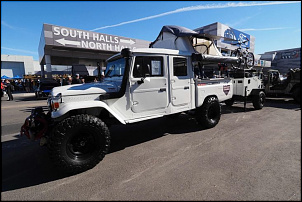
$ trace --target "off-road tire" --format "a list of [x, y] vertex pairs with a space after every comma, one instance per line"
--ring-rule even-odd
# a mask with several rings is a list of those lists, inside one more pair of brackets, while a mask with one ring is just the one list
[[234, 100], [232, 97], [231, 99], [225, 100], [224, 103], [228, 106], [232, 106], [234, 104]]
[[296, 87], [293, 91], [292, 95], [294, 100], [296, 100], [294, 101], [300, 104], [300, 87]]
[[262, 109], [264, 105], [266, 96], [264, 92], [262, 91], [260, 91], [257, 95], [253, 95], [252, 100], [253, 105], [256, 110]]
[[203, 105], [197, 108], [196, 111], [196, 119], [199, 124], [204, 128], [207, 129], [215, 127], [218, 123], [220, 119], [221, 115], [221, 107], [219, 102], [217, 98], [215, 97], [209, 97], [205, 99]]
[[110, 143], [110, 133], [105, 123], [98, 118], [90, 115], [84, 114], [79, 115], [75, 115], [65, 119], [56, 125], [50, 138], [49, 144], [48, 146], [50, 154], [51, 159], [55, 165], [60, 170], [67, 174], [74, 174], [82, 172], [92, 168], [100, 162], [104, 158], [105, 154], [109, 151]]

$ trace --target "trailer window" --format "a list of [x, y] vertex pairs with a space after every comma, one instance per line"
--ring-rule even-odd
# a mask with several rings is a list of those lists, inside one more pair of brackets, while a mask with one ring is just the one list
[[179, 58], [175, 57], [174, 59], [173, 57], [173, 70], [174, 76], [187, 76], [187, 59], [185, 58]]
[[163, 76], [163, 58], [161, 57], [156, 56], [152, 57], [146, 56], [137, 56], [135, 60], [135, 62], [133, 70], [133, 77], [135, 78], [150, 77], [159, 76]]

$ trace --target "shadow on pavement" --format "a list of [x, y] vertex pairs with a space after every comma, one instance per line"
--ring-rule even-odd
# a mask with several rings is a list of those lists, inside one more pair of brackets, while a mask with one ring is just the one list
[[301, 110], [301, 105], [293, 100], [292, 98], [282, 97], [284, 98], [267, 97], [266, 98], [265, 108], [266, 107], [282, 108], [284, 109]]
[[2, 142], [2, 192], [5, 191], [13, 190], [36, 185], [59, 179], [65, 177], [54, 170], [54, 168], [48, 156], [47, 147], [40, 147], [39, 142], [34, 142], [30, 141], [25, 137], [21, 137], [18, 135], [16, 135], [17, 139], [5, 142]]
[[[41, 147], [38, 141], [31, 141], [26, 138], [28, 137], [22, 137], [15, 135], [16, 139], [4, 142], [2, 142], [2, 192], [33, 186], [53, 181], [64, 178], [68, 176], [58, 172], [52, 163], [49, 157], [47, 147], [45, 146]], [[167, 118], [160, 118], [131, 125], [123, 126], [125, 125], [115, 125], [110, 128], [112, 140], [111, 141], [111, 147], [109, 153], [111, 153], [145, 142], [165, 136], [167, 133], [172, 134], [180, 134], [193, 132], [202, 130], [200, 126], [196, 124], [195, 120], [189, 118], [185, 115], [180, 114], [179, 118], [171, 120]]]

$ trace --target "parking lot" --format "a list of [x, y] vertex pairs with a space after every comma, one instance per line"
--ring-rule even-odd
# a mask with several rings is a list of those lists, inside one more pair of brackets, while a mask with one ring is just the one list
[[2, 189], [1, 196], [2, 200], [109, 200], [288, 200], [301, 201], [301, 107], [290, 98], [268, 98], [262, 110], [255, 110], [249, 102], [245, 113], [243, 109], [243, 103], [237, 102], [231, 108], [222, 103], [222, 116], [217, 126], [211, 129], [203, 130], [196, 124], [194, 119], [183, 113], [178, 119], [160, 118], [131, 125], [117, 125], [110, 128], [112, 137], [111, 148], [109, 152], [97, 166], [85, 172], [71, 176], [65, 176], [57, 172], [49, 159], [46, 147], [40, 147], [38, 142], [31, 142], [25, 137], [19, 137], [19, 129], [34, 106], [46, 106], [46, 99], [35, 100], [33, 93], [14, 94], [14, 101], [7, 101], [3, 96], [1, 103], [1, 118], [2, 168]]

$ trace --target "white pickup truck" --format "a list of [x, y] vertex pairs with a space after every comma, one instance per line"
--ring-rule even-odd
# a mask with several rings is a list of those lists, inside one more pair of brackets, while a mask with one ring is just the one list
[[[108, 151], [110, 146], [110, 134], [108, 126], [115, 123], [128, 124], [166, 116], [174, 116], [183, 112], [189, 112], [194, 115], [198, 123], [205, 128], [212, 128], [219, 122], [221, 115], [221, 108], [220, 103], [233, 98], [236, 83], [231, 78], [203, 79], [198, 78], [194, 71], [200, 60], [199, 54], [177, 50], [159, 48], [133, 49], [125, 49], [107, 60], [107, 67], [104, 80], [100, 82], [62, 86], [53, 88], [48, 99], [49, 112], [45, 114], [41, 107], [34, 109], [21, 128], [21, 135], [25, 135], [29, 138], [35, 140], [40, 139], [40, 145], [47, 143], [50, 152], [50, 156], [56, 165], [63, 171], [69, 173], [79, 173], [91, 168], [100, 162]], [[259, 100], [259, 88], [250, 94]]]

